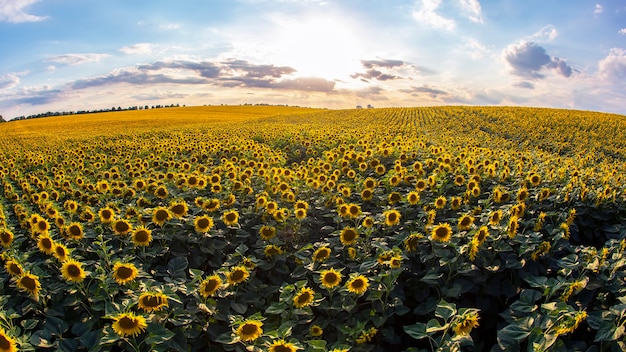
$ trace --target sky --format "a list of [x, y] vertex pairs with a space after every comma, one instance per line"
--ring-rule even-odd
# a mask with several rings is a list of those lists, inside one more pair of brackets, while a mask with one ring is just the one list
[[187, 0], [119, 0], [97, 1], [71, 0], [0, 0], [0, 115], [7, 119], [50, 111], [74, 111], [150, 105], [282, 104], [336, 109], [370, 105], [377, 107], [450, 105], [520, 105], [604, 111], [626, 114], [626, 0]]

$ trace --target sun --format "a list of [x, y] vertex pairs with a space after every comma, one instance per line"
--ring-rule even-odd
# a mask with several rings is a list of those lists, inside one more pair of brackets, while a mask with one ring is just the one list
[[276, 25], [268, 38], [274, 53], [272, 59], [297, 70], [295, 74], [301, 77], [317, 77], [331, 80], [345, 78], [362, 69], [360, 59], [365, 57], [365, 43], [367, 39], [359, 37], [357, 26], [349, 20], [349, 16], [343, 17], [325, 14], [311, 14], [303, 17], [295, 17], [278, 16], [273, 19]]

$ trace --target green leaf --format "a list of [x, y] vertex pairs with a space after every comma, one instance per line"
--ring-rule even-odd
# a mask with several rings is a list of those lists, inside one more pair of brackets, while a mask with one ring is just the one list
[[175, 334], [170, 330], [159, 324], [152, 323], [148, 325], [147, 331], [148, 335], [145, 340], [145, 343], [151, 345], [156, 345], [161, 344], [171, 339]]
[[429, 320], [426, 326], [426, 331], [427, 333], [431, 333], [439, 331], [444, 330], [448, 327], [447, 323], [442, 326], [438, 320], [436, 319], [432, 319], [430, 320]]
[[443, 273], [439, 273], [436, 269], [431, 269], [425, 276], [420, 279], [420, 281], [424, 282], [431, 285], [435, 285], [437, 284], [439, 279], [443, 276]]
[[449, 303], [444, 300], [441, 300], [438, 305], [435, 312], [435, 315], [447, 321], [457, 312], [455, 304]]
[[416, 324], [405, 326], [403, 326], [403, 330], [410, 336], [415, 339], [421, 339], [427, 337], [428, 335], [426, 331], [426, 324], [420, 323], [414, 323]]
[[52, 338], [52, 334], [47, 330], [39, 330], [32, 334], [29, 340], [29, 342], [33, 345], [37, 347], [46, 348], [54, 347], [54, 344], [51, 342]]
[[612, 321], [606, 321], [606, 320], [601, 322], [597, 332], [594, 340], [595, 342], [604, 341], [609, 341], [613, 340], [613, 336], [617, 328]]
[[265, 310], [265, 314], [272, 314], [276, 315], [280, 314], [285, 311], [286, 307], [287, 306], [283, 303], [279, 302], [274, 302]]
[[307, 340], [307, 344], [311, 347], [310, 351], [326, 351], [326, 347], [327, 341], [323, 340]]
[[244, 314], [247, 310], [247, 305], [235, 302], [231, 302], [230, 305], [232, 309], [236, 312], [240, 314]]
[[80, 343], [87, 348], [90, 349], [98, 345], [100, 340], [100, 332], [96, 330], [97, 331], [90, 331], [81, 335], [79, 338]]
[[167, 271], [170, 276], [174, 282], [178, 284], [186, 282], [186, 270], [188, 266], [188, 261], [186, 257], [175, 257], [169, 261]]
[[53, 334], [61, 336], [69, 327], [67, 323], [62, 319], [52, 316], [48, 315], [46, 319], [46, 323], [44, 327], [45, 330], [49, 331]]

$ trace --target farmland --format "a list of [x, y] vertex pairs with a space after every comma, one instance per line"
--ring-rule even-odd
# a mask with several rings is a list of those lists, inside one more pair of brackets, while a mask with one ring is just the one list
[[330, 110], [288, 107], [210, 106], [53, 117], [0, 124], [0, 252], [0, 349], [82, 351], [129, 350], [293, 351], [570, 350], [618, 351], [626, 349], [626, 290], [624, 270], [626, 259], [626, 122], [625, 116], [584, 111], [513, 107], [442, 107]]

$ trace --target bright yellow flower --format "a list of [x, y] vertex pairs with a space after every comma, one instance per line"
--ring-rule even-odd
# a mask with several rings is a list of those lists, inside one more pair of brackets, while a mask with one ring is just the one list
[[236, 334], [242, 342], [251, 342], [259, 338], [263, 333], [262, 327], [263, 323], [260, 321], [251, 319], [253, 320], [247, 320], [242, 323], [236, 330]]
[[369, 281], [368, 278], [362, 275], [357, 275], [346, 282], [346, 289], [350, 292], [359, 295], [363, 294], [367, 289], [369, 285]]
[[73, 259], [68, 259], [62, 264], [61, 271], [63, 277], [66, 281], [80, 283], [86, 278], [86, 274], [82, 267], [82, 263]]
[[136, 336], [143, 332], [147, 328], [147, 324], [145, 318], [140, 315], [136, 315], [133, 313], [121, 313], [114, 317], [113, 316], [114, 323], [113, 321], [112, 327], [115, 332], [122, 337], [131, 336]]
[[314, 292], [311, 288], [307, 287], [303, 287], [294, 297], [293, 300], [294, 306], [297, 308], [301, 308], [305, 307], [309, 305], [313, 302], [314, 298]]

